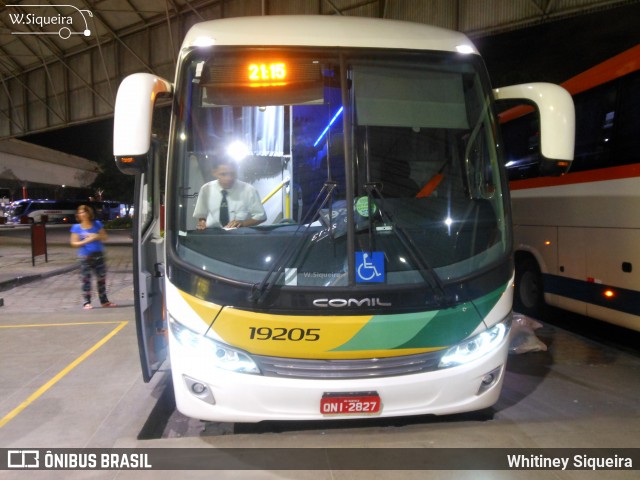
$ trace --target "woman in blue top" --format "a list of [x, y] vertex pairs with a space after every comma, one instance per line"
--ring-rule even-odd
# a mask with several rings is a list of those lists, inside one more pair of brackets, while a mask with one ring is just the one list
[[100, 220], [95, 220], [93, 211], [90, 206], [82, 205], [78, 207], [76, 215], [78, 222], [71, 227], [70, 245], [79, 249], [78, 254], [81, 266], [82, 286], [84, 301], [83, 309], [92, 309], [91, 300], [91, 271], [95, 271], [100, 302], [103, 307], [115, 307], [116, 305], [108, 300], [106, 292], [106, 268], [104, 260], [104, 247], [103, 242], [107, 240], [107, 235]]

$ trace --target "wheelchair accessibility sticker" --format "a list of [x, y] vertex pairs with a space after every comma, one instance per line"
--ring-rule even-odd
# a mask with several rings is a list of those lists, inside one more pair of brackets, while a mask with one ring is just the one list
[[385, 269], [384, 256], [383, 252], [356, 252], [356, 283], [381, 283], [385, 281]]

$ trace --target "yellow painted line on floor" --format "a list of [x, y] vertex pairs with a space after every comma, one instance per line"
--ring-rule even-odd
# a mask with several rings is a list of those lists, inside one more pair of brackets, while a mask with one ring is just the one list
[[[23, 402], [0, 420], [0, 429], [2, 427], [26, 408], [60, 380], [86, 359], [108, 341], [127, 325], [128, 321], [120, 322], [99, 322], [102, 323], [118, 323], [118, 326], [81, 355], [69, 364], [56, 375], [43, 385]], [[55, 324], [43, 324], [42, 326], [50, 326]], [[82, 325], [85, 323], [76, 323], [75, 325]], [[98, 324], [98, 322], [93, 322], [90, 324]], [[61, 325], [72, 325], [70, 324], [58, 324]]]
[[90, 325], [119, 324], [123, 322], [117, 321], [97, 321], [93, 322], [78, 322], [58, 323], [36, 324], [10, 325], [0, 325], [0, 329], [7, 328], [29, 328], [38, 327], [61, 326], [67, 326]]

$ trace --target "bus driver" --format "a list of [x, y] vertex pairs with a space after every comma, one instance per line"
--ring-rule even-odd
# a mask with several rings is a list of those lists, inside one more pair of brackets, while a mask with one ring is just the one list
[[237, 180], [237, 169], [235, 163], [229, 159], [221, 159], [213, 168], [212, 172], [216, 180], [206, 183], [201, 187], [194, 210], [193, 217], [198, 219], [197, 230], [214, 227], [225, 228], [233, 228], [255, 226], [265, 221], [266, 215], [257, 191], [254, 187], [247, 183]]

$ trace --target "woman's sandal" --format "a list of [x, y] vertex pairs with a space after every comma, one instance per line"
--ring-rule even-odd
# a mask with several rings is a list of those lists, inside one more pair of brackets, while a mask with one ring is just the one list
[[117, 307], [117, 304], [111, 302], [107, 302], [102, 304], [102, 307], [105, 308]]
[[89, 303], [87, 303], [83, 305], [83, 309], [85, 310], [88, 310], [93, 309], [92, 305]]

